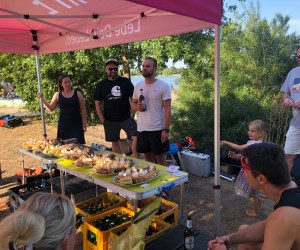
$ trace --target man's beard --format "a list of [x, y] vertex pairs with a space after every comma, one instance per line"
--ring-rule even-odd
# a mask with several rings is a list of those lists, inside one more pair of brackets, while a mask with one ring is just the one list
[[143, 77], [148, 78], [152, 77], [153, 75], [153, 70], [150, 72], [144, 72], [142, 73]]
[[116, 80], [118, 78], [118, 74], [116, 73], [112, 73], [114, 72], [108, 74], [108, 78], [112, 80]]

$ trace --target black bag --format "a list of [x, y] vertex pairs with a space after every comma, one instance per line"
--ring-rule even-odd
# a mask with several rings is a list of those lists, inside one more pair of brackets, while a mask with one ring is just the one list
[[24, 123], [22, 119], [20, 118], [14, 118], [6, 120], [5, 119], [4, 126], [7, 128], [13, 128], [19, 126], [24, 126]]

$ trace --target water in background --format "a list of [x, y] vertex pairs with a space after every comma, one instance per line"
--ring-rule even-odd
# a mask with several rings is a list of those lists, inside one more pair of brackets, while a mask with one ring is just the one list
[[[172, 90], [174, 89], [178, 89], [179, 79], [180, 81], [180, 76], [157, 76], [157, 78], [169, 84], [170, 84]], [[132, 75], [131, 80], [133, 84], [134, 85], [139, 82], [143, 81], [144, 79], [144, 77], [140, 76], [133, 76]]]

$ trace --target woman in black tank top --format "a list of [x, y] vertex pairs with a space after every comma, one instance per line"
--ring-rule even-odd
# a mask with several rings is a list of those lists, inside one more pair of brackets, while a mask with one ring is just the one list
[[40, 95], [45, 107], [50, 111], [53, 112], [58, 105], [60, 109], [60, 113], [58, 123], [57, 138], [61, 139], [65, 139], [76, 138], [78, 143], [83, 144], [85, 143], [84, 132], [86, 129], [86, 109], [84, 100], [82, 94], [78, 91], [72, 90], [72, 86], [71, 81], [68, 75], [63, 75], [59, 77], [58, 84], [58, 89], [59, 91], [54, 94], [52, 100], [50, 104], [45, 101], [42, 95]]

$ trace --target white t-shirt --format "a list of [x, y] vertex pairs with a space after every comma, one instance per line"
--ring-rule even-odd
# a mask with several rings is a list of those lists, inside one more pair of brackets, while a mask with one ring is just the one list
[[[281, 88], [281, 91], [290, 95], [291, 96], [291, 100], [294, 102], [300, 99], [300, 66], [297, 66], [289, 72]], [[292, 108], [293, 116], [292, 121], [291, 119], [290, 125], [298, 129], [300, 129], [300, 110], [295, 108]]]
[[171, 90], [170, 85], [158, 79], [154, 83], [150, 84], [147, 84], [143, 81], [136, 84], [134, 90], [133, 99], [138, 99], [141, 93], [140, 89], [142, 89], [144, 97], [145, 97], [146, 111], [138, 113], [137, 129], [139, 132], [146, 131], [156, 131], [161, 130], [165, 128], [164, 117], [163, 100], [171, 100]]

